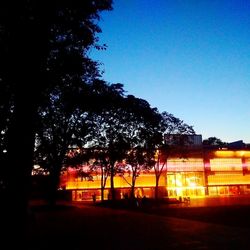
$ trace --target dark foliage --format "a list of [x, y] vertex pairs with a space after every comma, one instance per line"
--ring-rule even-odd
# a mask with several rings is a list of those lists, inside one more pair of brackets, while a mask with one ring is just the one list
[[[46, 93], [52, 94], [58, 86], [62, 87], [75, 84], [83, 81], [88, 83], [89, 75], [93, 76], [93, 71], [97, 72], [98, 65], [92, 62], [87, 56], [87, 52], [92, 46], [100, 50], [106, 46], [99, 45], [97, 34], [101, 31], [97, 24], [100, 12], [104, 10], [111, 10], [112, 0], [98, 0], [70, 1], [62, 0], [58, 1], [24, 0], [17, 1], [9, 0], [3, 0], [0, 4], [0, 84], [1, 93], [0, 108], [1, 149], [6, 149], [6, 156], [0, 155], [0, 161], [5, 163], [1, 167], [7, 171], [0, 171], [1, 180], [4, 184], [8, 199], [2, 203], [9, 205], [9, 211], [14, 213], [9, 224], [23, 225], [29, 193], [35, 141], [35, 135], [40, 125], [38, 121], [38, 108], [46, 104]], [[13, 226], [18, 232], [19, 228]]]

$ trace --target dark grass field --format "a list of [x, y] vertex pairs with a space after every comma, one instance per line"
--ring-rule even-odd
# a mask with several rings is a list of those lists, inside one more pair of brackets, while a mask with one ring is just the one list
[[[108, 246], [110, 250], [137, 249], [173, 249], [249, 249], [248, 245], [248, 238], [250, 226], [250, 205], [211, 206], [201, 207], [182, 207], [177, 204], [146, 204], [146, 206], [128, 206], [123, 203], [112, 204], [108, 203], [103, 204], [90, 202], [86, 203], [75, 203], [70, 202], [62, 204], [58, 204], [53, 208], [49, 207], [45, 204], [35, 204], [30, 207], [32, 216], [30, 219], [30, 226], [28, 236], [28, 245], [25, 249], [39, 250], [44, 249], [68, 249], [72, 250], [85, 249], [88, 245], [93, 249], [101, 249]], [[204, 224], [199, 222], [209, 222]]]
[[131, 204], [126, 203], [126, 201], [122, 200], [112, 203], [107, 202], [103, 203], [98, 202], [94, 204], [95, 203], [90, 202], [80, 203], [73, 203], [69, 202], [65, 204], [60, 204], [53, 208], [51, 208], [45, 205], [31, 206], [32, 211], [37, 214], [50, 211], [54, 213], [63, 211], [68, 213], [73, 212], [76, 207], [80, 207], [85, 206], [98, 208], [99, 207], [109, 208], [117, 210], [130, 210], [141, 213], [154, 214], [154, 215], [170, 217], [192, 220], [211, 223], [228, 226], [233, 226], [245, 228], [250, 228], [250, 203], [246, 202], [241, 203], [243, 204], [233, 204], [234, 200], [230, 199], [228, 200], [233, 202], [229, 205], [225, 205], [197, 206], [189, 206], [189, 204], [177, 204], [161, 202], [157, 204], [153, 203], [149, 200], [147, 204], [142, 205], [138, 206], [135, 203]]
[[178, 208], [165, 205], [162, 206], [154, 207], [148, 209], [142, 210], [147, 213], [154, 214], [162, 216], [174, 217], [179, 218], [193, 220], [218, 224], [229, 226], [234, 226], [239, 227], [250, 228], [250, 205], [239, 205], [221, 206], [215, 207], [217, 206], [205, 207], [178, 207]]
[[[139, 212], [157, 215], [162, 216], [179, 218], [217, 224], [228, 226], [233, 226], [246, 228], [250, 228], [250, 204], [248, 204], [248, 197], [246, 202], [240, 202], [243, 204], [233, 204], [234, 200], [230, 198], [228, 200], [230, 205], [218, 205], [214, 204], [210, 206], [196, 206], [198, 207], [189, 206], [189, 204], [166, 204], [161, 202], [157, 204], [149, 202], [146, 206], [128, 206], [122, 202], [114, 205], [106, 204], [100, 205], [116, 209], [126, 209], [133, 210]], [[216, 198], [215, 202], [219, 201]], [[232, 203], [229, 202], [232, 201]]]

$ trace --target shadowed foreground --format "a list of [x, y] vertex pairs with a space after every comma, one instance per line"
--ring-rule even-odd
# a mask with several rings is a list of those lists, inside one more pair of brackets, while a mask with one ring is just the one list
[[54, 210], [50, 210], [45, 206], [34, 206], [32, 209], [33, 213], [33, 217], [31, 221], [30, 230], [26, 249], [67, 249], [71, 250], [84, 249], [128, 249], [193, 249], [249, 249], [249, 237], [250, 229], [202, 222], [168, 217], [151, 214], [139, 213], [133, 211], [117, 210], [87, 205], [77, 206], [79, 207], [67, 206], [57, 206]]

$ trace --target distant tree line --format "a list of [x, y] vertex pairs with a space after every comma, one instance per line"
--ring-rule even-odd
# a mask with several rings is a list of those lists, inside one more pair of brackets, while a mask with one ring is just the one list
[[203, 140], [203, 142], [202, 142], [204, 146], [210, 146], [225, 147], [229, 144], [226, 142], [224, 142], [220, 139], [216, 137], [210, 137], [208, 138]]

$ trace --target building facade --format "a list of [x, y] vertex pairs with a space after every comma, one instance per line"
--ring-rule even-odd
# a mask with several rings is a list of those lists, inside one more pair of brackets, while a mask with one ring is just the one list
[[[229, 195], [244, 195], [250, 194], [250, 150], [246, 149], [237, 150], [223, 149], [196, 149], [190, 151], [186, 158], [172, 157], [168, 158], [159, 180], [159, 197], [169, 197], [173, 198], [188, 197], [222, 196]], [[80, 176], [75, 169], [70, 169], [61, 176], [61, 187], [71, 192], [72, 200], [75, 201], [89, 200], [95, 193], [97, 200], [100, 199], [101, 191], [101, 175], [97, 172], [90, 177], [92, 178], [87, 178]], [[155, 192], [156, 180], [154, 171], [153, 169], [145, 173], [141, 173], [137, 178], [135, 188], [135, 197], [154, 197]], [[118, 175], [114, 177], [114, 185], [116, 190], [117, 198], [120, 199], [125, 198], [130, 192], [131, 175], [128, 172], [121, 176]], [[104, 199], [109, 199], [110, 180], [108, 177], [104, 194]]]

